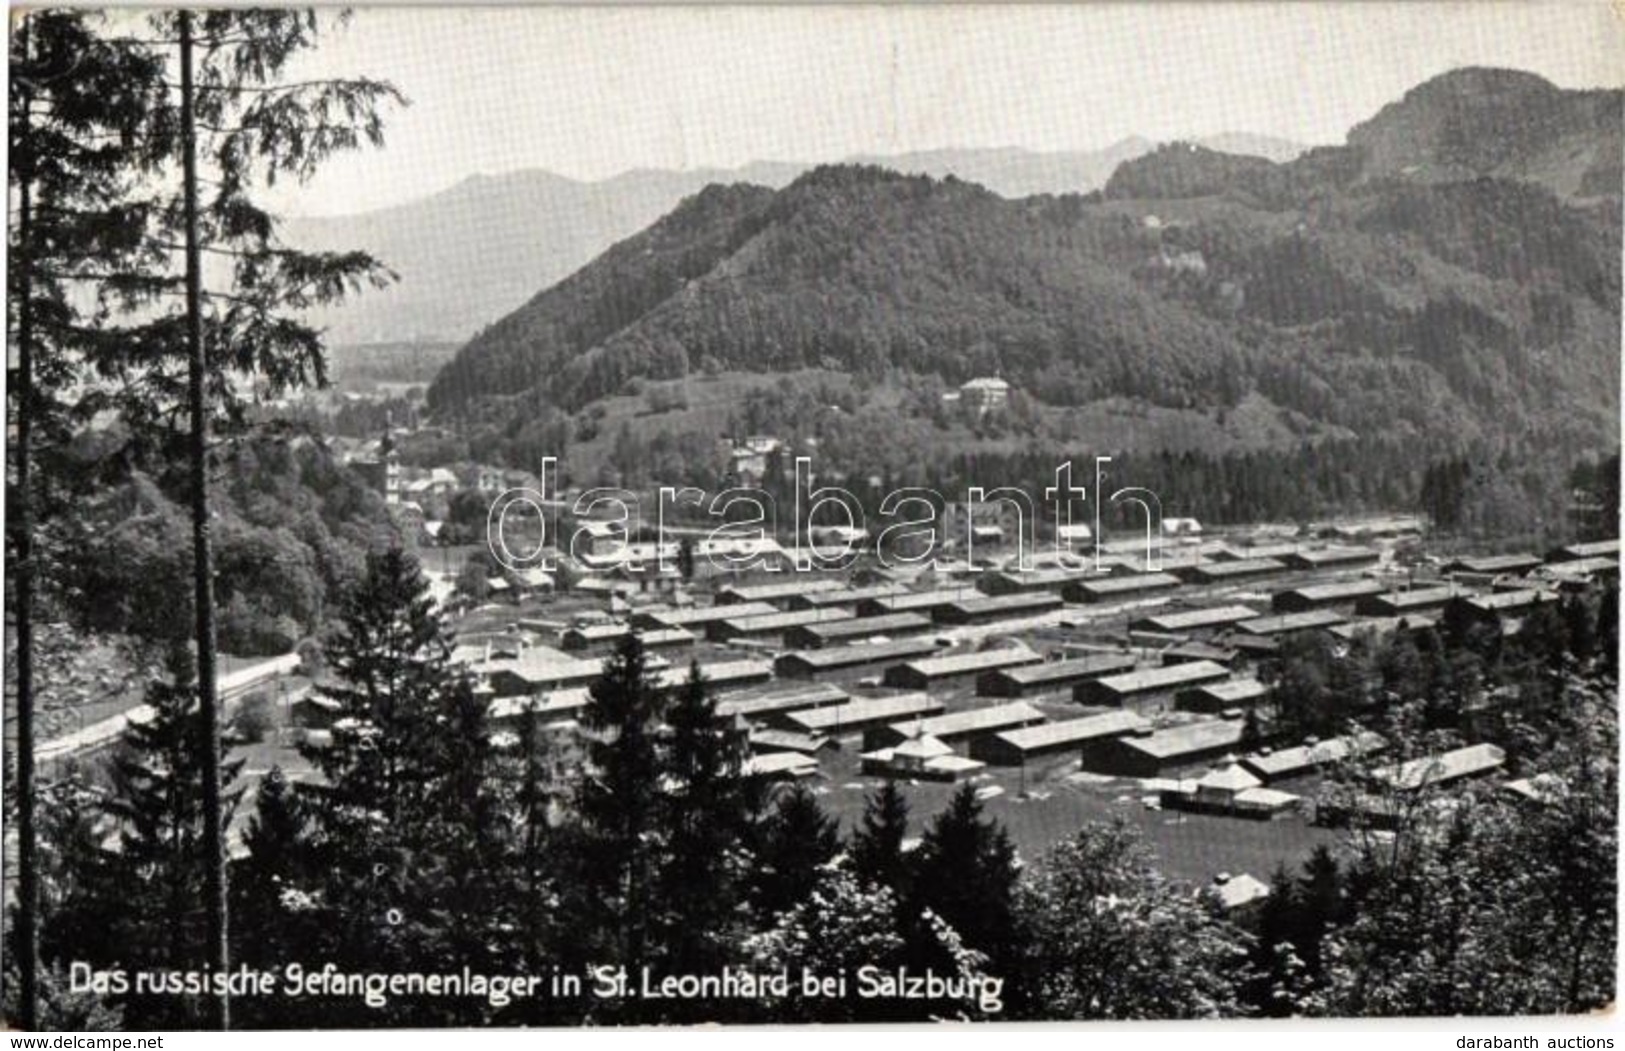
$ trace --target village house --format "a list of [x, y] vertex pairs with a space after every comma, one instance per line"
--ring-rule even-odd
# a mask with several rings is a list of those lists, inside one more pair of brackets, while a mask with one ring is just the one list
[[988, 412], [1004, 408], [1008, 402], [1011, 388], [1009, 383], [1001, 378], [995, 376], [975, 378], [961, 385], [959, 389], [959, 403], [965, 412], [979, 416]]

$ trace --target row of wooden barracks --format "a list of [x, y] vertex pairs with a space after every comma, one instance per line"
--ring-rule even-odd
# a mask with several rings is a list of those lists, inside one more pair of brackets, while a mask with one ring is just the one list
[[[492, 697], [492, 721], [510, 742], [522, 719], [533, 719], [564, 736], [574, 733], [606, 654], [630, 635], [643, 641], [662, 689], [680, 689], [696, 660], [732, 730], [749, 741], [749, 772], [772, 780], [811, 777], [832, 751], [857, 749], [866, 774], [953, 781], [992, 767], [1048, 770], [1071, 767], [1102, 775], [1166, 780], [1176, 805], [1268, 813], [1286, 797], [1279, 786], [1334, 761], [1375, 751], [1381, 742], [1277, 741], [1240, 759], [1246, 711], [1269, 695], [1254, 673], [1285, 636], [1322, 631], [1341, 639], [1462, 621], [1511, 629], [1536, 605], [1619, 576], [1618, 540], [1564, 547], [1541, 557], [1518, 555], [1457, 559], [1428, 580], [1398, 589], [1391, 578], [1366, 573], [1380, 557], [1369, 547], [1214, 549], [1210, 557], [1161, 572], [1051, 568], [1026, 572], [988, 571], [972, 584], [916, 589], [893, 583], [861, 587], [813, 575], [719, 587], [711, 605], [642, 607], [611, 622], [568, 626], [521, 620], [516, 637], [461, 647], [457, 654]], [[1066, 608], [1131, 603], [1124, 616], [1079, 610], [1077, 640], [1104, 618], [1113, 636], [1042, 651], [1027, 636], [1064, 624]], [[1480, 775], [1498, 767], [1481, 751], [1442, 759], [1435, 781]], [[1008, 623], [1011, 631], [975, 640], [950, 637], [956, 628]], [[1240, 581], [1250, 589], [1240, 600], [1216, 592]], [[305, 723], [320, 731], [323, 711], [310, 710]]]

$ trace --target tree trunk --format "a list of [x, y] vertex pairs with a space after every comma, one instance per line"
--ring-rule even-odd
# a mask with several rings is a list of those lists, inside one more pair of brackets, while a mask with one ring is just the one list
[[[206, 914], [206, 962], [215, 975], [229, 970], [226, 854], [222, 817], [221, 750], [208, 489], [208, 423], [205, 399], [207, 363], [202, 331], [202, 301], [199, 233], [195, 99], [191, 11], [179, 12], [181, 87], [181, 127], [183, 143], [183, 196], [185, 227], [185, 282], [191, 428], [191, 513], [193, 530], [197, 683], [199, 702], [204, 830]], [[210, 999], [213, 1025], [223, 1030], [229, 1028], [229, 997], [223, 992]]]
[[[19, 94], [21, 127], [15, 140], [22, 145], [16, 160], [19, 181], [17, 249], [11, 263], [18, 268], [17, 366], [14, 378], [17, 417], [15, 487], [13, 506], [17, 702], [16, 723], [17, 735], [16, 752], [18, 807], [18, 958], [21, 1029], [38, 1030], [38, 942], [39, 862], [37, 849], [32, 606], [34, 586], [32, 499], [30, 480], [30, 456], [33, 407], [33, 323], [31, 275], [33, 194], [29, 133], [31, 91], [27, 77], [14, 80]], [[27, 56], [29, 25], [25, 17], [19, 25], [23, 54]]]

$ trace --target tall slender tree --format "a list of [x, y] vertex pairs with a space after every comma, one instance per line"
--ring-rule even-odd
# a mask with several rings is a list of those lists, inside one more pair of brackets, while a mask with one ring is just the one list
[[854, 871], [864, 881], [890, 890], [901, 900], [907, 900], [911, 892], [912, 882], [903, 847], [907, 833], [909, 810], [907, 802], [894, 781], [887, 781], [867, 799], [861, 823], [852, 836], [851, 855]]
[[[204, 892], [209, 877], [210, 829], [227, 825], [241, 792], [225, 792], [213, 802], [199, 784], [204, 774], [196, 762], [203, 726], [197, 718], [198, 695], [190, 654], [180, 649], [172, 656], [168, 678], [153, 683], [147, 694], [148, 717], [131, 721], [124, 750], [114, 765], [113, 787], [105, 807], [114, 820], [119, 841], [108, 866], [114, 888], [124, 902], [110, 934], [117, 957], [135, 968], [199, 971], [210, 959], [208, 904]], [[184, 997], [132, 995], [126, 1003], [126, 1021], [155, 1028], [197, 1027], [199, 1021]], [[242, 760], [224, 765], [222, 775], [227, 784], [236, 778]], [[222, 812], [211, 821], [204, 808], [215, 804]]]
[[658, 737], [664, 699], [648, 668], [644, 648], [635, 635], [629, 635], [604, 665], [604, 673], [590, 688], [591, 699], [582, 721], [587, 734], [586, 761], [577, 786], [575, 808], [578, 825], [575, 831], [576, 879], [584, 928], [576, 940], [577, 950], [617, 961], [634, 972], [647, 961], [653, 911], [654, 883], [662, 850], [658, 812], [663, 766]]
[[377, 968], [410, 965], [434, 934], [436, 877], [444, 872], [435, 852], [447, 785], [444, 742], [453, 692], [462, 685], [449, 664], [449, 647], [443, 624], [415, 559], [397, 548], [369, 554], [363, 576], [340, 598], [341, 624], [327, 645], [326, 660], [334, 680], [323, 692], [338, 705], [338, 719], [326, 746], [307, 745], [302, 751], [322, 774], [322, 783], [305, 786], [313, 825], [313, 850], [321, 875], [319, 891], [327, 951], [340, 962]]
[[[657, 816], [663, 828], [665, 851], [657, 878], [656, 903], [663, 966], [672, 974], [714, 974], [730, 959], [743, 932], [750, 823], [755, 810], [750, 797], [750, 783], [741, 775], [745, 757], [745, 735], [719, 714], [697, 662], [666, 713], [663, 791]], [[721, 1004], [693, 1002], [681, 1005], [680, 1017], [718, 1018]]]
[[9, 180], [16, 202], [9, 234], [8, 329], [17, 354], [9, 385], [15, 433], [9, 447], [8, 524], [10, 597], [15, 650], [17, 750], [16, 755], [19, 876], [17, 903], [19, 974], [18, 1020], [24, 1029], [37, 1028], [39, 862], [36, 821], [34, 612], [41, 576], [35, 534], [49, 507], [35, 474], [36, 436], [42, 430], [48, 444], [61, 436], [70, 419], [77, 356], [99, 317], [83, 286], [128, 261], [145, 213], [131, 198], [131, 173], [138, 165], [136, 128], [146, 113], [140, 85], [152, 83], [159, 67], [137, 49], [97, 37], [97, 16], [88, 11], [50, 10], [27, 13], [17, 19], [10, 55]]

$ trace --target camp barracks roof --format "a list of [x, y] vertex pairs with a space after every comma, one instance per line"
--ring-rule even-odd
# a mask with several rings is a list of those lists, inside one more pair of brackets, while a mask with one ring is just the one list
[[1256, 679], [1242, 678], [1214, 683], [1202, 684], [1193, 688], [1197, 692], [1222, 702], [1241, 702], [1255, 700], [1268, 694], [1268, 688]]
[[[771, 677], [772, 665], [769, 661], [747, 659], [699, 666], [701, 675], [707, 682], [720, 686], [731, 682]], [[684, 664], [662, 669], [653, 676], [659, 688], [678, 688], [690, 682], [691, 668]]]
[[716, 713], [723, 717], [742, 716], [748, 719], [754, 716], [845, 703], [849, 698], [849, 693], [837, 686], [825, 683], [780, 685], [742, 692], [716, 702]]
[[591, 703], [590, 689], [586, 686], [552, 691], [540, 696], [507, 697], [493, 700], [488, 710], [487, 718], [493, 720], [513, 719], [532, 711], [547, 720], [563, 715], [572, 715]]
[[1476, 573], [1502, 573], [1517, 572], [1530, 569], [1539, 564], [1541, 560], [1532, 554], [1512, 554], [1510, 555], [1459, 559], [1450, 564], [1450, 568]]
[[1342, 624], [1346, 618], [1330, 610], [1313, 610], [1296, 613], [1268, 616], [1240, 622], [1236, 627], [1253, 634], [1268, 635]]
[[1136, 660], [1128, 655], [1102, 654], [1088, 657], [1057, 661], [1049, 661], [1001, 670], [1002, 674], [1013, 683], [1024, 686], [1032, 686], [1055, 681], [1067, 682], [1082, 677], [1132, 669]]
[[1336, 546], [1318, 549], [1306, 549], [1292, 553], [1292, 560], [1311, 566], [1328, 565], [1351, 562], [1374, 561], [1379, 557], [1379, 553], [1369, 548], [1353, 546]]
[[903, 660], [935, 652], [938, 647], [930, 639], [903, 639], [884, 642], [863, 643], [810, 650], [801, 650], [783, 654], [778, 659], [782, 662], [802, 663], [817, 670], [826, 670], [863, 665], [891, 660]]
[[1222, 665], [1212, 661], [1200, 660], [1149, 668], [1130, 673], [1105, 677], [1096, 681], [1100, 688], [1120, 693], [1132, 693], [1171, 688], [1185, 684], [1229, 675], [1229, 671]]
[[1386, 747], [1386, 739], [1375, 733], [1363, 732], [1355, 735], [1332, 738], [1320, 742], [1247, 757], [1243, 764], [1267, 779], [1275, 779], [1355, 756], [1370, 753]]
[[1604, 557], [1617, 561], [1621, 552], [1620, 539], [1614, 538], [1603, 540], [1567, 545], [1548, 554], [1547, 561], [1577, 560]]
[[1383, 592], [1383, 585], [1376, 580], [1361, 579], [1349, 581], [1312, 585], [1281, 592], [1280, 595], [1291, 595], [1310, 602], [1331, 602], [1379, 594]]
[[902, 722], [891, 725], [893, 730], [908, 735], [921, 734], [941, 738], [950, 738], [1013, 725], [1036, 723], [1044, 719], [1044, 714], [1023, 701], [987, 707], [970, 709], [923, 719], [916, 722]]
[[995, 580], [1014, 586], [1029, 589], [1057, 588], [1083, 575], [1088, 570], [1052, 567], [1035, 569], [1024, 571], [999, 571], [991, 575], [990, 581]]
[[975, 588], [967, 587], [947, 588], [925, 591], [888, 594], [870, 599], [866, 604], [893, 613], [932, 608], [979, 596]]
[[1148, 625], [1154, 630], [1176, 631], [1223, 625], [1258, 618], [1258, 612], [1245, 606], [1229, 606], [1189, 610], [1151, 615], [1138, 621], [1135, 626]]
[[891, 720], [900, 720], [919, 715], [932, 715], [943, 710], [944, 704], [923, 693], [914, 692], [892, 696], [855, 699], [846, 704], [816, 708], [790, 713], [787, 718], [804, 730], [822, 732], [835, 731], [842, 727]]
[[792, 596], [792, 601], [799, 606], [807, 608], [846, 605], [854, 604], [865, 599], [880, 599], [894, 597], [908, 592], [904, 585], [894, 583], [860, 588], [842, 588], [809, 594]]
[[928, 629], [932, 622], [927, 618], [915, 613], [898, 613], [871, 617], [839, 620], [825, 623], [816, 623], [805, 625], [806, 631], [821, 640], [844, 640], [854, 637], [863, 637], [895, 631], [918, 630]]
[[732, 632], [742, 634], [771, 633], [791, 627], [852, 619], [850, 613], [840, 608], [814, 608], [772, 613], [736, 618], [728, 618], [721, 622], [723, 627]]
[[1055, 723], [1048, 723], [999, 733], [995, 736], [1004, 743], [1021, 751], [1035, 751], [1110, 735], [1127, 733], [1143, 729], [1148, 725], [1145, 719], [1135, 712], [1124, 710]]
[[1122, 738], [1123, 745], [1158, 759], [1167, 759], [1202, 751], [1230, 746], [1240, 742], [1243, 726], [1242, 721], [1221, 719], [1187, 724], [1162, 730], [1147, 736]]
[[917, 674], [930, 678], [957, 675], [978, 671], [1007, 667], [1014, 665], [1036, 663], [1042, 659], [1038, 654], [1024, 647], [1002, 647], [983, 651], [953, 654], [909, 662], [904, 666]]
[[1464, 593], [1450, 585], [1397, 592], [1389, 592], [1373, 597], [1375, 601], [1397, 610], [1426, 608], [1443, 604], [1453, 597]]
[[634, 617], [634, 622], [657, 624], [664, 627], [686, 627], [706, 624], [728, 619], [771, 614], [777, 612], [776, 608], [764, 602], [745, 602], [717, 606], [648, 610], [640, 613]]
[[1616, 556], [1592, 556], [1563, 562], [1547, 564], [1544, 568], [1545, 572], [1553, 576], [1563, 578], [1583, 577], [1597, 574], [1616, 575], [1620, 570], [1620, 557]]
[[1060, 600], [1053, 594], [1045, 592], [965, 598], [949, 604], [950, 608], [968, 615], [978, 615], [1003, 611], [1042, 610], [1053, 608], [1060, 604]]
[[1496, 769], [1504, 763], [1505, 753], [1494, 744], [1478, 744], [1385, 767], [1373, 772], [1375, 778], [1401, 790], [1414, 790], [1426, 785], [1443, 783]]
[[1518, 590], [1492, 593], [1464, 599], [1469, 608], [1485, 612], [1520, 609], [1541, 602], [1551, 601], [1555, 596], [1550, 592], [1531, 589]]
[[837, 581], [823, 578], [793, 578], [788, 580], [767, 584], [747, 586], [731, 586], [721, 589], [717, 594], [718, 604], [736, 604], [744, 602], [770, 602], [791, 597], [843, 589], [844, 585]]
[[1091, 595], [1100, 596], [1163, 588], [1177, 587], [1181, 582], [1177, 578], [1167, 573], [1156, 572], [1110, 577], [1074, 582], [1073, 587]]
[[1330, 627], [1328, 631], [1339, 638], [1350, 641], [1366, 633], [1380, 637], [1401, 629], [1418, 632], [1435, 627], [1437, 622], [1435, 618], [1412, 613], [1401, 616], [1367, 618]]
[[1241, 576], [1279, 571], [1287, 568], [1283, 562], [1272, 558], [1250, 558], [1236, 560], [1205, 562], [1189, 568], [1192, 572], [1205, 577]]

